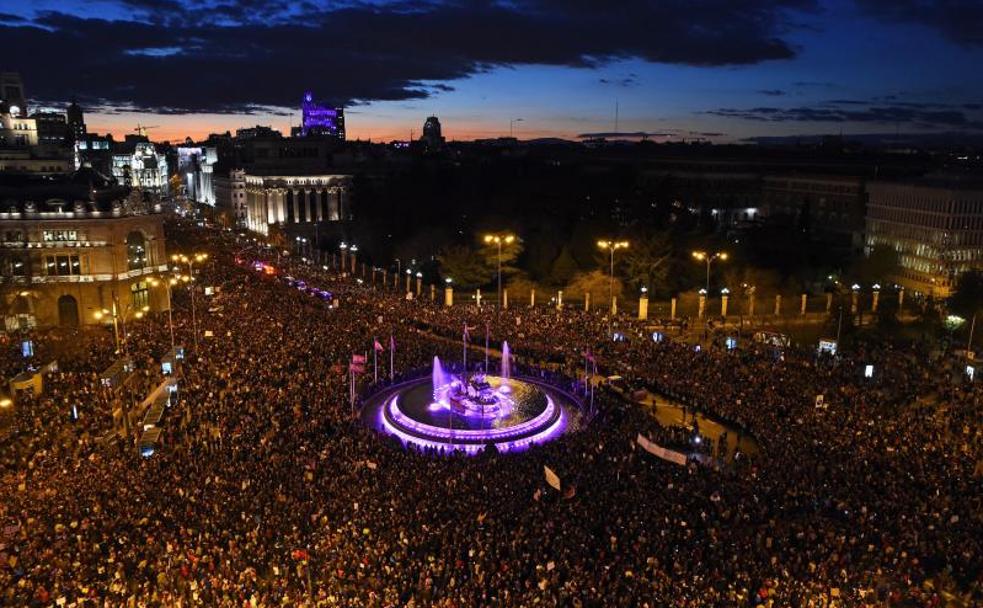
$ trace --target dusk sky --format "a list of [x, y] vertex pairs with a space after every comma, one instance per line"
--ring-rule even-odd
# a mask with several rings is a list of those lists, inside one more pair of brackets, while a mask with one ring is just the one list
[[983, 132], [983, 2], [976, 0], [696, 0], [640, 1], [549, 0], [358, 2], [251, 0], [0, 0], [0, 69], [20, 72], [34, 106], [60, 107], [75, 96], [86, 110], [88, 130], [123, 136], [138, 124], [159, 125], [152, 138], [177, 140], [263, 123], [285, 130], [298, 122], [301, 93], [309, 89], [320, 99], [346, 105], [348, 137], [384, 141], [418, 135], [426, 115], [439, 115], [448, 139], [506, 136], [513, 118], [519, 138], [577, 136], [614, 131], [615, 105], [619, 106], [619, 132], [647, 132], [657, 140], [707, 137], [715, 141], [734, 141], [753, 136], [834, 133]]

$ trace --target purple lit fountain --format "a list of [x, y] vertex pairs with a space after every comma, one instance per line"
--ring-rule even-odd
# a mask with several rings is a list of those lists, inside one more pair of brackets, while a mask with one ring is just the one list
[[509, 345], [503, 344], [501, 375], [471, 374], [453, 374], [445, 371], [439, 359], [435, 356], [429, 380], [425, 377], [396, 386], [367, 400], [362, 418], [372, 426], [417, 447], [447, 450], [462, 450], [473, 454], [493, 443], [499, 451], [521, 450], [532, 444], [548, 441], [573, 426], [580, 417], [576, 398], [534, 379], [511, 378]]

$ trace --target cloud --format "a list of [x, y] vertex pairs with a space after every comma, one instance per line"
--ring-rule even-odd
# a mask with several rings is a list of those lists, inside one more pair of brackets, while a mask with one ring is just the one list
[[779, 89], [763, 89], [758, 91], [758, 93], [768, 96], [782, 96], [786, 95], [786, 91]]
[[610, 5], [584, 0], [516, 0], [512, 1], [402, 0], [388, 4], [355, 0], [325, 6], [319, 3], [272, 0], [123, 0], [118, 3], [126, 18], [84, 17], [63, 12], [44, 12], [25, 24], [0, 23], [0, 37], [8, 48], [18, 49], [18, 66], [31, 93], [46, 99], [80, 98], [176, 112], [221, 112], [260, 106], [295, 107], [306, 88], [330, 103], [348, 104], [371, 100], [417, 100], [445, 90], [441, 84], [502, 66], [543, 65], [594, 68], [629, 57], [651, 62], [700, 66], [742, 65], [793, 58], [797, 51], [781, 37], [788, 31], [788, 12], [814, 10], [816, 0], [701, 0], [699, 11], [687, 0], [623, 0], [614, 11]]
[[606, 78], [600, 78], [599, 81], [601, 84], [612, 85], [622, 87], [631, 87], [638, 86], [639, 83], [637, 74], [631, 73], [625, 77], [612, 79]]
[[722, 108], [705, 112], [707, 114], [726, 118], [775, 123], [784, 122], [867, 123], [898, 125], [904, 124], [926, 129], [949, 129], [956, 128], [983, 130], [983, 122], [965, 113], [962, 108], [945, 104], [910, 102], [887, 104], [857, 100], [831, 100], [811, 107], [805, 106], [783, 108], [771, 107], [759, 107], [743, 109]]
[[873, 17], [886, 21], [920, 24], [938, 31], [947, 39], [962, 46], [983, 46], [983, 3], [978, 0], [935, 0], [927, 2], [923, 0], [855, 0], [861, 11]]

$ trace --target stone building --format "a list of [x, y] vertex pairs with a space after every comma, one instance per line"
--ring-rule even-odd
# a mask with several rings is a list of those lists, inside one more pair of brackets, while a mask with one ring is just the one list
[[270, 225], [279, 224], [289, 230], [292, 226], [318, 224], [325, 222], [343, 222], [353, 218], [350, 199], [352, 178], [348, 175], [328, 174], [294, 176], [282, 175], [268, 176], [252, 175], [247, 172], [245, 176], [246, 225], [250, 230], [266, 235]]
[[96, 318], [96, 311], [116, 309], [118, 318], [125, 324], [146, 306], [153, 311], [167, 310], [167, 298], [161, 287], [151, 288], [149, 278], [168, 269], [160, 208], [150, 208], [137, 196], [127, 196], [125, 190], [113, 186], [91, 189], [94, 177], [84, 176], [72, 182], [61, 184], [60, 192], [53, 192], [51, 184], [22, 186], [13, 191], [0, 187], [0, 304], [8, 331], [23, 327], [74, 326], [107, 322]]

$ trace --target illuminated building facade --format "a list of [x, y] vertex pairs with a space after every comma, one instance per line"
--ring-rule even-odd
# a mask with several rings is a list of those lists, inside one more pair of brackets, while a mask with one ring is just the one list
[[942, 178], [923, 180], [917, 184], [873, 182], [868, 185], [869, 198], [866, 225], [866, 245], [868, 252], [878, 245], [888, 245], [898, 251], [900, 272], [891, 280], [915, 292], [943, 298], [950, 294], [960, 274], [971, 269], [983, 269], [983, 183], [959, 183]]
[[217, 153], [214, 147], [182, 146], [177, 148], [177, 172], [185, 187], [185, 193], [188, 199], [205, 205], [216, 206], [216, 197], [213, 179], [213, 168], [217, 160]]
[[427, 150], [433, 151], [438, 150], [444, 145], [445, 140], [442, 134], [441, 125], [439, 119], [435, 116], [429, 116], [424, 123], [421, 139]]
[[234, 169], [225, 174], [218, 174], [214, 176], [216, 208], [228, 210], [231, 215], [234, 225], [238, 227], [248, 227], [248, 216], [247, 212], [245, 171], [241, 169]]
[[331, 108], [320, 104], [315, 101], [311, 92], [305, 92], [302, 104], [302, 122], [301, 135], [306, 136], [328, 136], [341, 140], [345, 140], [344, 108]]
[[246, 226], [251, 230], [266, 235], [271, 224], [280, 224], [286, 226], [327, 222], [340, 222], [350, 220], [352, 216], [350, 197], [352, 179], [350, 175], [325, 174], [298, 176], [262, 176], [245, 173]]
[[[31, 200], [34, 196], [27, 190], [22, 198], [16, 200], [0, 193], [0, 303], [7, 331], [26, 327], [75, 326], [107, 322], [106, 317], [99, 321], [94, 313], [103, 309], [112, 309], [115, 302], [119, 317], [128, 321], [146, 306], [152, 311], [166, 310], [167, 301], [162, 289], [153, 289], [148, 281], [152, 276], [168, 269], [161, 215], [152, 209], [134, 208], [126, 198], [55, 198]], [[88, 190], [88, 180], [78, 193]]]
[[135, 142], [132, 150], [113, 154], [112, 161], [112, 174], [120, 184], [136, 188], [165, 197], [169, 191], [168, 178], [168, 165], [165, 155], [157, 150], [154, 144], [149, 142]]

